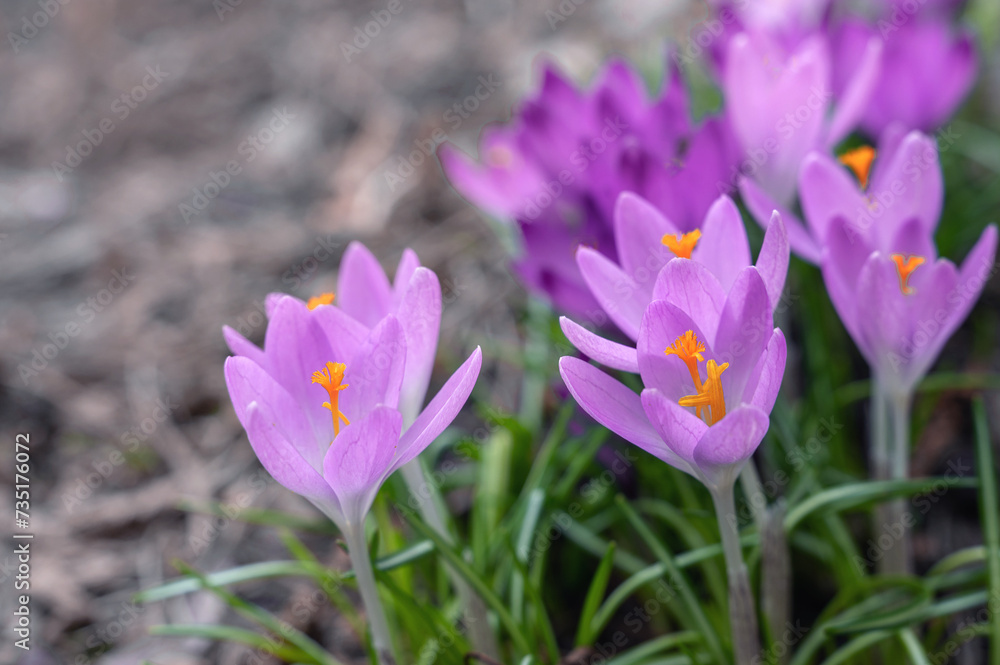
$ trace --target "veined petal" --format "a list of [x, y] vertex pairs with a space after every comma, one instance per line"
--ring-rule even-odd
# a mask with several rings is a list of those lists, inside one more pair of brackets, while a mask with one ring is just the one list
[[392, 288], [393, 299], [392, 306], [392, 312], [398, 312], [399, 306], [415, 271], [421, 266], [418, 255], [411, 248], [405, 248], [402, 254], [394, 276]]
[[787, 231], [780, 214], [775, 210], [767, 227], [759, 256], [755, 265], [765, 285], [771, 303], [772, 309], [776, 309], [781, 299], [787, 275], [790, 258], [790, 248]]
[[744, 464], [754, 453], [769, 428], [769, 418], [765, 412], [754, 406], [742, 405], [728, 412], [724, 418], [714, 425], [708, 428], [694, 450], [695, 461], [708, 482], [717, 485], [734, 480]]
[[718, 280], [724, 291], [728, 291], [742, 268], [751, 264], [750, 249], [745, 227], [739, 211], [729, 196], [722, 195], [710, 207], [702, 227], [702, 235], [691, 255], [691, 259], [706, 266]]
[[312, 502], [333, 508], [339, 508], [340, 504], [336, 494], [320, 474], [300, 455], [298, 450], [285, 438], [276, 425], [274, 416], [265, 405], [254, 402], [249, 405], [246, 411], [246, 428], [251, 445], [262, 465], [275, 480], [288, 489], [307, 498]]
[[323, 478], [337, 495], [348, 522], [352, 524], [362, 523], [389, 469], [396, 451], [402, 425], [402, 415], [392, 407], [378, 406], [361, 418], [344, 428], [331, 444], [323, 460]]
[[645, 389], [641, 395], [641, 402], [647, 417], [669, 449], [675, 459], [666, 461], [676, 468], [692, 473], [691, 467], [696, 465], [693, 451], [709, 426], [688, 409], [681, 406], [655, 389]]
[[[306, 463], [312, 464], [314, 468], [319, 469], [323, 451], [330, 440], [325, 430], [317, 435], [300, 404], [262, 368], [247, 357], [238, 356], [228, 358], [225, 363], [224, 370], [227, 387], [237, 416], [244, 428], [250, 431], [249, 406], [254, 403], [270, 417], [269, 427], [275, 428], [278, 433], [297, 450]], [[329, 435], [333, 436], [331, 423]]]
[[398, 453], [390, 469], [390, 473], [413, 459], [429, 446], [454, 419], [466, 402], [473, 389], [480, 372], [482, 360], [481, 350], [478, 346], [467, 360], [455, 372], [410, 426], [406, 430], [399, 444]]
[[392, 316], [387, 316], [376, 326], [352, 359], [348, 360], [343, 380], [348, 387], [340, 393], [340, 409], [349, 420], [363, 417], [378, 405], [383, 405], [396, 408], [399, 401], [407, 355], [405, 335], [398, 320]]
[[760, 359], [747, 385], [747, 392], [753, 396], [747, 402], [766, 413], [770, 413], [776, 400], [782, 382], [787, 356], [787, 347], [785, 337], [780, 329], [775, 328], [764, 354]]
[[636, 348], [631, 347], [613, 342], [597, 335], [587, 330], [566, 317], [560, 317], [560, 326], [567, 338], [580, 352], [610, 368], [635, 373], [639, 372]]
[[348, 247], [343, 257], [339, 271], [337, 299], [339, 307], [363, 324], [370, 328], [374, 327], [390, 310], [392, 295], [391, 289], [387, 276], [376, 258], [364, 245], [358, 242], [352, 242]]
[[223, 335], [228, 347], [235, 356], [240, 356], [248, 358], [263, 368], [267, 368], [267, 361], [264, 351], [238, 333], [237, 331], [227, 325], [223, 327]]
[[721, 375], [727, 409], [746, 401], [750, 395], [744, 395], [747, 382], [771, 335], [773, 328], [773, 312], [765, 285], [756, 268], [751, 266], [743, 269], [729, 293], [720, 319], [718, 332], [713, 340], [714, 356], [718, 363], [729, 362], [729, 368]]
[[620, 264], [624, 272], [633, 278], [639, 286], [644, 288], [647, 300], [651, 298], [653, 281], [658, 270], [675, 256], [661, 241], [663, 235], [680, 233], [677, 227], [643, 198], [630, 192], [624, 192], [617, 199], [614, 217], [614, 226], [617, 249]]
[[621, 331], [633, 340], [637, 337], [643, 311], [648, 300], [644, 294], [645, 290], [640, 286], [616, 264], [598, 252], [588, 247], [580, 247], [577, 253], [577, 263], [589, 288], [605, 312]]
[[405, 426], [412, 423], [422, 407], [430, 380], [435, 358], [440, 326], [442, 306], [441, 288], [437, 276], [429, 269], [418, 267], [413, 272], [400, 305], [397, 315], [405, 336], [406, 346], [406, 363], [400, 400], [400, 410], [403, 414]]
[[311, 316], [326, 335], [331, 353], [331, 358], [344, 362], [353, 357], [368, 337], [371, 331], [368, 327], [360, 323], [340, 308], [335, 306], [322, 306], [310, 311]]
[[870, 218], [869, 204], [853, 177], [842, 165], [819, 153], [813, 152], [806, 159], [800, 172], [799, 185], [800, 198], [805, 217], [814, 238], [821, 240], [827, 237], [830, 221], [835, 218], [857, 221], [857, 233], [867, 235], [868, 225], [863, 222]]
[[713, 343], [726, 297], [726, 292], [716, 277], [706, 266], [691, 260], [673, 260], [662, 269], [657, 278], [653, 293], [654, 300], [662, 300], [671, 303], [687, 314], [708, 337], [701, 340], [709, 345]]
[[675, 455], [661, 439], [645, 415], [639, 396], [621, 383], [595, 367], [577, 358], [562, 357], [559, 363], [561, 375], [566, 385], [580, 406], [598, 422], [623, 438], [662, 460], [670, 464]]
[[876, 216], [877, 220], [873, 227], [879, 239], [879, 250], [891, 252], [890, 244], [902, 224], [913, 218], [920, 219], [926, 234], [934, 234], [942, 209], [944, 188], [936, 144], [934, 139], [918, 132], [911, 132], [903, 140], [890, 161], [878, 165], [879, 177], [872, 182], [871, 197], [877, 204]]
[[664, 353], [667, 348], [688, 331], [692, 331], [705, 348], [702, 354], [706, 360], [715, 358], [710, 338], [684, 310], [667, 301], [659, 300], [651, 303], [645, 312], [637, 346], [639, 372], [645, 386], [656, 389], [669, 399], [676, 401], [687, 395], [695, 394], [697, 390], [687, 366], [677, 355]]

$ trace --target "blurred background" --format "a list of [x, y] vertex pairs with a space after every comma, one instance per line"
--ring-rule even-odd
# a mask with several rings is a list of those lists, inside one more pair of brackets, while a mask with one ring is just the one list
[[[148, 636], [154, 624], [222, 622], [226, 606], [204, 593], [146, 606], [132, 605], [131, 594], [175, 576], [175, 558], [207, 571], [276, 558], [284, 551], [273, 531], [189, 509], [212, 504], [275, 509], [312, 519], [312, 506], [276, 484], [261, 470], [229, 403], [222, 375], [224, 324], [259, 342], [264, 332], [263, 300], [270, 291], [306, 298], [335, 288], [338, 261], [350, 240], [362, 239], [391, 271], [407, 246], [441, 277], [446, 301], [435, 388], [478, 343], [488, 355], [477, 395], [498, 409], [517, 409], [522, 369], [510, 360], [522, 347], [526, 295], [507, 270], [504, 247], [487, 221], [450, 189], [432, 152], [445, 139], [472, 153], [483, 124], [508, 118], [511, 106], [537, 83], [538, 59], [548, 57], [583, 83], [609, 53], [626, 53], [654, 80], [665, 64], [664, 38], [680, 39], [709, 14], [703, 1], [547, 0], [398, 0], [399, 13], [382, 13], [391, 1], [349, 2], [230, 0], [4, 0], [0, 7], [4, 41], [0, 54], [0, 486], [7, 507], [12, 488], [14, 435], [31, 435], [32, 651], [15, 650], [5, 627], [0, 661], [28, 663], [237, 663], [246, 653], [237, 646]], [[982, 131], [1000, 131], [1000, 60], [996, 51], [984, 55], [979, 83], [969, 107]], [[974, 161], [984, 177], [970, 186], [997, 189], [1000, 157], [980, 135], [961, 132], [955, 159]], [[364, 657], [349, 628], [331, 607], [311, 620], [325, 631], [322, 641], [347, 662]], [[308, 582], [283, 581], [248, 591], [251, 599], [281, 616], [282, 602], [310, 592]], [[12, 546], [0, 549], [0, 613], [8, 623], [13, 592]], [[997, 279], [984, 295], [985, 316], [996, 319]], [[965, 251], [982, 224], [942, 248]], [[328, 544], [329, 563], [345, 565], [345, 556]]]

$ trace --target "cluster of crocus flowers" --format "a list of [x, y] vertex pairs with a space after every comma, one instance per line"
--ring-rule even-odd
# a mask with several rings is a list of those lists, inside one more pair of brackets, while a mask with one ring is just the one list
[[[638, 394], [599, 368], [577, 357], [562, 357], [559, 373], [579, 405], [601, 424], [643, 450], [698, 479], [709, 489], [715, 502], [730, 580], [730, 618], [738, 663], [749, 663], [760, 649], [756, 615], [736, 527], [733, 493], [734, 483], [768, 430], [769, 416], [781, 383], [786, 361], [786, 338], [773, 324], [774, 307], [784, 283], [789, 251], [783, 224], [777, 215], [772, 221], [757, 266], [751, 265], [745, 234], [736, 233], [736, 226], [706, 223], [704, 234], [652, 238], [680, 252], [658, 270], [650, 299], [646, 301], [634, 336], [635, 348], [599, 337], [566, 318], [560, 322], [569, 339], [585, 354], [610, 368], [639, 373], [644, 389]], [[696, 257], [697, 248], [712, 229], [729, 231], [716, 241], [701, 262]], [[726, 198], [712, 208], [718, 220], [740, 215]]]
[[386, 658], [390, 647], [388, 627], [378, 599], [364, 532], [364, 520], [379, 490], [389, 476], [419, 455], [454, 419], [472, 391], [481, 366], [481, 352], [477, 348], [422, 411], [414, 396], [424, 399], [437, 340], [437, 326], [427, 324], [440, 318], [440, 289], [432, 272], [420, 267], [411, 251], [404, 255], [393, 288], [365, 248], [355, 244], [345, 257], [336, 301], [331, 293], [306, 302], [276, 293], [267, 299], [269, 322], [262, 350], [229, 329], [224, 332], [234, 354], [225, 363], [225, 378], [236, 413], [263, 467], [281, 484], [311, 501], [341, 529], [348, 543], [363, 600], [367, 608], [376, 652]]
[[612, 60], [597, 75], [594, 83], [588, 90], [579, 90], [551, 66], [544, 67], [540, 92], [524, 102], [508, 124], [485, 127], [480, 140], [478, 163], [448, 144], [439, 153], [446, 176], [463, 196], [490, 215], [516, 226], [522, 247], [513, 267], [528, 289], [550, 301], [561, 312], [579, 316], [599, 309], [574, 262], [574, 251], [582, 243], [607, 256], [614, 256], [617, 242], [612, 219], [618, 195], [626, 191], [640, 195], [671, 219], [681, 231], [695, 230], [719, 192], [718, 184], [727, 181], [739, 155], [726, 116], [709, 117], [696, 125], [691, 119], [689, 99], [678, 70], [671, 68], [664, 78], [661, 91], [651, 100], [641, 77], [624, 61]]

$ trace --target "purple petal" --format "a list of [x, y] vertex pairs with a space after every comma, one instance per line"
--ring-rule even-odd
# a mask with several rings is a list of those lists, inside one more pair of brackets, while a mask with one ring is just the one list
[[665, 354], [666, 349], [689, 330], [706, 346], [703, 355], [706, 360], [714, 357], [710, 341], [704, 332], [686, 312], [669, 302], [659, 300], [651, 303], [645, 313], [640, 331], [637, 350], [639, 371], [645, 386], [656, 389], [671, 400], [676, 401], [684, 396], [696, 394], [695, 384], [685, 363], [675, 354]]
[[700, 339], [707, 344], [711, 345], [716, 333], [726, 296], [726, 292], [714, 274], [705, 266], [692, 260], [676, 259], [667, 264], [661, 271], [657, 279], [653, 295], [654, 300], [664, 300], [674, 305], [687, 314], [708, 337]]
[[758, 259], [755, 265], [765, 285], [773, 309], [776, 309], [783, 293], [790, 259], [790, 248], [787, 233], [780, 213], [773, 211], [771, 220], [768, 225]]
[[360, 419], [377, 406], [382, 405], [394, 408], [398, 405], [407, 357], [405, 335], [399, 322], [394, 316], [387, 316], [376, 326], [351, 360], [346, 363], [343, 381], [348, 387], [339, 394], [340, 409], [349, 420]]
[[751, 266], [744, 269], [729, 293], [720, 318], [719, 327], [713, 346], [715, 360], [719, 363], [729, 362], [729, 366], [721, 376], [727, 407], [746, 402], [749, 395], [744, 395], [747, 382], [773, 331], [773, 316], [769, 297], [763, 281], [756, 269]]
[[399, 311], [399, 308], [414, 272], [421, 266], [418, 255], [411, 249], [406, 247], [402, 254], [395, 273], [392, 288], [392, 295], [391, 312], [395, 313]]
[[403, 296], [398, 313], [398, 318], [404, 332], [406, 343], [406, 364], [399, 410], [404, 414], [404, 424], [409, 425], [419, 412], [425, 398], [434, 363], [440, 327], [442, 302], [441, 289], [437, 276], [430, 270], [420, 267], [414, 271]]
[[267, 361], [264, 351], [238, 333], [236, 330], [228, 326], [223, 326], [223, 335], [228, 347], [235, 356], [242, 356], [248, 358], [262, 367], [267, 367]]
[[348, 247], [343, 257], [339, 272], [337, 297], [340, 308], [371, 329], [390, 311], [392, 295], [390, 286], [387, 276], [376, 258], [364, 245], [358, 242], [352, 242]]
[[349, 524], [361, 524], [386, 476], [396, 450], [402, 425], [402, 415], [393, 408], [380, 406], [368, 413], [362, 418], [343, 429], [331, 444], [323, 460], [323, 477], [336, 494]]
[[663, 235], [680, 233], [675, 225], [644, 199], [628, 191], [620, 195], [616, 204], [614, 218], [615, 236], [619, 261], [623, 271], [645, 290], [645, 298], [651, 299], [653, 281], [659, 269], [675, 256], [662, 242]]
[[755, 369], [754, 374], [748, 382], [748, 391], [752, 391], [752, 396], [749, 403], [766, 413], [770, 413], [776, 400], [782, 381], [786, 363], [787, 353], [787, 347], [785, 337], [780, 329], [775, 328], [764, 354]]
[[727, 413], [725, 417], [707, 430], [694, 450], [694, 457], [699, 468], [709, 477], [717, 477], [728, 472], [724, 467], [733, 467], [740, 466], [752, 456], [769, 428], [769, 419], [766, 413], [754, 406], [743, 405]]
[[891, 251], [890, 244], [903, 224], [913, 218], [920, 220], [927, 234], [932, 234], [938, 224], [943, 202], [943, 181], [935, 142], [932, 138], [917, 132], [910, 132], [890, 160], [878, 166], [878, 180], [873, 180], [869, 198], [877, 203], [877, 208], [873, 211], [876, 221], [873, 227], [879, 239], [879, 248], [883, 251]]
[[668, 463], [676, 456], [666, 445], [649, 422], [642, 407], [640, 397], [618, 381], [584, 361], [570, 357], [562, 357], [559, 362], [560, 373], [567, 387], [580, 406], [599, 423], [633, 444]]
[[862, 236], [858, 235], [854, 225], [841, 218], [831, 219], [821, 264], [822, 273], [827, 290], [833, 304], [850, 335], [866, 355], [866, 345], [858, 329], [857, 282], [861, 270], [872, 251]]
[[326, 335], [331, 353], [330, 361], [344, 362], [353, 357], [370, 334], [370, 329], [357, 321], [339, 307], [331, 306], [319, 306], [310, 312], [313, 319]]
[[856, 293], [858, 313], [865, 313], [857, 319], [858, 330], [863, 341], [862, 351], [868, 350], [867, 359], [873, 368], [890, 368], [897, 373], [901, 365], [910, 362], [897, 352], [897, 344], [907, 339], [909, 315], [907, 296], [901, 291], [897, 269], [888, 257], [876, 252], [869, 257], [859, 274]]
[[818, 243], [810, 234], [810, 232], [795, 215], [775, 201], [750, 179], [741, 176], [739, 183], [739, 188], [743, 201], [756, 221], [762, 226], [770, 221], [775, 210], [779, 213], [785, 225], [790, 247], [800, 258], [811, 263], [818, 264], [820, 259], [821, 251]]
[[610, 319], [618, 326], [621, 331], [633, 340], [637, 338], [639, 325], [648, 300], [643, 289], [617, 265], [597, 251], [587, 247], [581, 247], [577, 252], [577, 263], [589, 288]]
[[340, 506], [337, 496], [317, 470], [312, 467], [292, 444], [288, 442], [276, 426], [274, 416], [265, 405], [254, 402], [250, 404], [246, 412], [248, 437], [256, 455], [265, 469], [282, 485], [288, 489], [309, 499], [315, 503], [331, 506]]
[[857, 222], [857, 232], [864, 235], [867, 231], [867, 225], [862, 222], [868, 218], [869, 209], [868, 202], [862, 194], [857, 183], [844, 166], [822, 154], [814, 152], [807, 157], [800, 172], [799, 185], [799, 192], [804, 215], [814, 238], [821, 240], [827, 236], [830, 221], [837, 217]]
[[583, 354], [610, 368], [635, 373], [639, 372], [636, 349], [631, 347], [610, 341], [587, 330], [566, 317], [560, 317], [560, 325], [568, 340]]
[[872, 36], [865, 45], [861, 61], [855, 70], [846, 88], [839, 97], [834, 114], [827, 132], [827, 147], [832, 148], [851, 132], [858, 124], [866, 110], [878, 82], [881, 69], [882, 43], [877, 37]]
[[702, 235], [691, 255], [691, 259], [706, 266], [718, 280], [724, 291], [728, 291], [742, 268], [752, 264], [748, 239], [741, 215], [732, 200], [724, 194], [713, 203], [706, 216], [702, 229]]
[[396, 470], [420, 454], [452, 422], [464, 405], [472, 391], [480, 372], [482, 360], [481, 350], [478, 346], [467, 360], [454, 373], [406, 431], [399, 444], [398, 453], [390, 470]]
[[691, 473], [690, 468], [695, 465], [694, 450], [708, 426], [689, 409], [681, 406], [655, 389], [645, 389], [641, 395], [641, 402], [647, 417], [675, 457], [673, 460], [665, 460], [673, 466]]
[[331, 433], [332, 423], [330, 411], [321, 405], [328, 399], [326, 392], [319, 386], [311, 383], [313, 373], [323, 369], [327, 362], [345, 362], [345, 358], [336, 356], [330, 346], [326, 332], [319, 326], [318, 319], [299, 299], [287, 297], [276, 302], [265, 336], [265, 353], [268, 359], [267, 371], [291, 396], [308, 417], [318, 438], [328, 438]]

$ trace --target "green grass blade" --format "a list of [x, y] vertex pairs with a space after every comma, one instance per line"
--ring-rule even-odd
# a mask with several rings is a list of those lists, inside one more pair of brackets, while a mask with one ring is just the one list
[[672, 586], [679, 592], [688, 612], [686, 616], [682, 614], [678, 617], [683, 623], [691, 623], [688, 627], [699, 631], [705, 638], [708, 649], [720, 664], [728, 662], [726, 658], [716, 630], [714, 630], [703, 610], [701, 603], [695, 595], [672, 555], [662, 541], [655, 536], [643, 520], [620, 494], [617, 498], [619, 507], [638, 534], [647, 544], [663, 566]]
[[592, 622], [606, 591], [613, 568], [616, 545], [613, 540], [608, 546], [599, 564], [584, 601], [574, 644], [578, 647], [592, 645], [597, 636], [591, 627]]
[[[977, 457], [980, 483], [980, 506], [989, 575], [989, 597], [1000, 603], [1000, 516], [998, 506], [997, 480], [987, 418], [982, 397], [977, 397], [973, 403]], [[991, 665], [1000, 665], [1000, 611], [992, 611], [991, 615], [992, 635], [989, 661]]]
[[[543, 489], [537, 488], [530, 493], [521, 527], [518, 533], [515, 549], [515, 556], [522, 565], [527, 565], [532, 540], [545, 502], [545, 493]], [[512, 577], [510, 594], [511, 602], [510, 606], [516, 620], [520, 622], [523, 618], [526, 576], [519, 571]]]
[[423, 536], [433, 542], [437, 550], [458, 573], [465, 579], [486, 604], [496, 612], [498, 617], [509, 633], [518, 649], [527, 654], [534, 653], [529, 643], [521, 628], [510, 613], [504, 603], [492, 589], [452, 547], [442, 539], [440, 535], [417, 518], [409, 516], [410, 525]]
[[292, 646], [270, 639], [256, 632], [236, 627], [226, 626], [195, 624], [175, 624], [171, 625], [159, 625], [150, 627], [149, 634], [156, 636], [206, 638], [212, 640], [233, 642], [243, 644], [266, 653], [272, 654], [285, 661], [291, 662], [312, 663], [318, 663], [306, 653]]
[[913, 665], [932, 665], [925, 650], [913, 630], [908, 628], [900, 631], [899, 636], [902, 643]]

